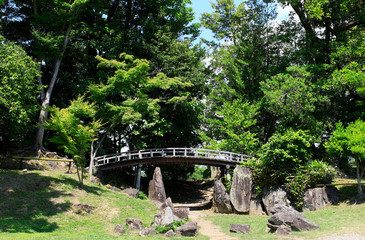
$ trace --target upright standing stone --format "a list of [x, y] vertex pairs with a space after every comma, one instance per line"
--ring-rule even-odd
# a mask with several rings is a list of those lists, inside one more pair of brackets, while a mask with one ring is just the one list
[[166, 201], [166, 195], [163, 181], [161, 171], [159, 167], [156, 167], [154, 173], [153, 178], [149, 183], [149, 199], [153, 201], [158, 201], [162, 203]]
[[257, 194], [255, 188], [255, 186], [253, 186], [252, 189], [251, 194], [250, 209], [249, 214], [255, 216], [266, 215], [266, 214], [263, 210], [261, 203], [261, 199]]
[[283, 188], [278, 188], [272, 189], [268, 188], [264, 188], [263, 191], [263, 195], [262, 200], [265, 208], [268, 214], [271, 215], [271, 208], [272, 208], [277, 205], [282, 205], [290, 207], [290, 201], [288, 200], [287, 193]]
[[336, 204], [339, 202], [340, 198], [340, 194], [338, 190], [334, 187], [330, 186], [326, 187], [321, 187], [309, 189], [304, 193], [303, 211], [314, 211], [322, 208], [326, 206]]
[[231, 200], [234, 210], [238, 213], [248, 213], [250, 209], [251, 192], [252, 186], [252, 179], [250, 170], [248, 168], [237, 166], [234, 170], [233, 178], [230, 195]]
[[230, 202], [230, 198], [227, 192], [226, 191], [225, 187], [221, 181], [217, 180], [214, 183], [213, 201], [214, 211], [218, 213], [231, 213], [232, 211], [231, 203]]

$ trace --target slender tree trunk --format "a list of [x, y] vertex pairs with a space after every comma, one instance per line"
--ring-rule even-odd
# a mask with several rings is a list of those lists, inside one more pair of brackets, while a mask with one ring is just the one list
[[94, 170], [93, 172], [94, 164], [94, 157], [95, 159], [94, 152], [94, 141], [92, 141], [90, 149], [90, 157], [89, 172], [89, 176], [95, 175], [94, 174]]
[[[40, 98], [42, 102], [43, 102], [45, 98], [45, 92], [43, 88], [41, 89]], [[39, 60], [37, 61], [39, 65], [37, 67], [38, 72], [41, 73], [42, 67], [42, 61], [44, 60]], [[40, 86], [43, 86], [42, 77], [40, 74], [38, 77], [37, 75], [37, 79], [38, 81]]]
[[106, 131], [103, 136], [98, 143], [98, 144], [95, 149], [94, 151], [94, 140], [91, 144], [90, 158], [89, 171], [90, 176], [94, 174], [93, 169], [95, 165], [94, 160], [98, 151], [98, 150], [100, 147], [103, 141], [108, 133], [108, 131]]
[[358, 159], [356, 158], [355, 158], [357, 173], [357, 178], [358, 188], [357, 190], [359, 195], [363, 194], [363, 192], [361, 182], [362, 176], [364, 172], [365, 171], [360, 172], [360, 163]]
[[108, 129], [107, 129], [98, 143], [94, 151], [94, 140], [91, 144], [90, 158], [89, 171], [90, 176], [94, 174], [93, 169], [95, 165], [94, 162], [94, 160], [99, 149], [101, 145], [108, 133], [109, 133], [116, 123], [116, 121], [114, 121]]
[[52, 93], [58, 74], [60, 65], [69, 40], [69, 37], [72, 25], [73, 24], [69, 23], [65, 35], [65, 37], [60, 56], [56, 58], [53, 72], [51, 80], [43, 100], [42, 101], [42, 108], [40, 112], [39, 119], [39, 124], [40, 124], [37, 131], [35, 144], [38, 149], [43, 149], [44, 128], [42, 126], [45, 122], [48, 116], [48, 113], [47, 108], [49, 107]]

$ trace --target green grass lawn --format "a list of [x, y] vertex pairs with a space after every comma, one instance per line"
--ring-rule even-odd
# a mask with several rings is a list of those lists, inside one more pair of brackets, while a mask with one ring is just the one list
[[[335, 206], [328, 206], [317, 211], [309, 212], [303, 212], [302, 214], [311, 221], [319, 225], [320, 229], [304, 232], [293, 232], [289, 237], [279, 237], [274, 234], [266, 233], [266, 224], [269, 216], [263, 216], [231, 215], [216, 215], [207, 217], [207, 219], [212, 221], [216, 225], [220, 226], [222, 231], [228, 235], [240, 238], [241, 239], [320, 239], [324, 237], [340, 235], [365, 235], [365, 205], [364, 201], [358, 201], [354, 197], [357, 193], [356, 179], [336, 179], [334, 185], [340, 190], [341, 198], [341, 202]], [[231, 223], [246, 224], [250, 224], [251, 228], [251, 234], [243, 235], [229, 232], [229, 226]]]
[[[79, 190], [76, 174], [65, 174], [59, 171], [29, 171], [24, 173], [19, 171], [0, 170], [0, 239], [122, 239], [139, 239], [136, 232], [127, 231], [125, 234], [119, 235], [114, 232], [114, 227], [118, 224], [125, 225], [125, 218], [140, 218], [145, 225], [153, 222], [153, 217], [157, 212], [157, 208], [147, 200], [135, 199], [120, 192], [112, 191], [105, 187], [90, 183], [86, 179], [84, 188]], [[71, 206], [77, 203], [85, 203], [95, 207], [90, 214], [76, 214]], [[154, 236], [153, 239], [167, 239], [162, 236]], [[208, 239], [199, 235], [198, 239]]]
[[[216, 215], [207, 217], [207, 219], [211, 221], [216, 225], [220, 226], [222, 231], [228, 235], [240, 238], [241, 239], [281, 239], [285, 238], [292, 239], [316, 239], [336, 235], [356, 234], [361, 235], [365, 235], [365, 204], [353, 205], [345, 205], [344, 204], [337, 206], [330, 206], [320, 210], [312, 212], [304, 212], [303, 215], [308, 219], [316, 223], [320, 226], [320, 229], [304, 232], [294, 232], [288, 237], [279, 237], [274, 234], [268, 233], [265, 232], [268, 216], [227, 215]], [[229, 232], [229, 227], [231, 223], [242, 224], [250, 224], [251, 230], [251, 234], [245, 234], [245, 235]]]
[[[31, 171], [25, 172], [13, 170], [0, 170], [0, 239], [140, 239], [136, 232], [128, 231], [120, 236], [113, 231], [116, 224], [125, 224], [125, 219], [131, 217], [140, 219], [147, 225], [153, 222], [153, 217], [157, 212], [157, 208], [147, 200], [135, 199], [120, 192], [112, 191], [105, 186], [89, 183], [86, 178], [84, 188], [79, 190], [76, 174], [65, 174], [60, 171]], [[351, 202], [350, 194], [356, 193], [356, 185], [349, 185], [350, 182], [341, 181], [336, 182], [342, 194], [343, 203], [314, 212], [307, 212], [303, 213], [308, 219], [320, 225], [320, 229], [307, 232], [293, 233], [288, 239], [314, 239], [327, 236], [346, 234], [365, 234], [365, 204], [345, 204]], [[279, 239], [276, 235], [265, 232], [268, 216], [222, 215], [217, 214], [207, 218], [220, 227], [228, 235], [244, 239]], [[230, 223], [250, 224], [252, 233], [247, 235], [242, 235], [228, 232]], [[71, 206], [77, 203], [85, 203], [95, 207], [90, 214], [76, 214]], [[148, 239], [167, 239], [160, 235], [148, 237]], [[200, 235], [194, 239], [209, 239], [205, 236]]]

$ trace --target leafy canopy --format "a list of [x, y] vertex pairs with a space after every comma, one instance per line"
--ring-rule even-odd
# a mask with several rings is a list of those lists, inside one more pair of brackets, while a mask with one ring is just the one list
[[336, 129], [328, 142], [326, 142], [325, 146], [327, 150], [331, 155], [338, 154], [342, 155], [346, 157], [351, 157], [355, 159], [357, 169], [358, 187], [358, 193], [362, 194], [361, 179], [365, 171], [365, 122], [359, 119], [350, 124], [345, 128], [341, 122], [336, 124]]
[[83, 97], [79, 97], [75, 100], [71, 101], [70, 105], [66, 108], [60, 109], [56, 107], [51, 109], [51, 117], [45, 124], [45, 128], [54, 132], [54, 135], [49, 140], [59, 145], [59, 149], [64, 149], [65, 153], [70, 154], [72, 157], [77, 168], [79, 178], [81, 187], [83, 184], [83, 170], [86, 165], [86, 161], [85, 154], [89, 148], [91, 142], [95, 140], [101, 125], [100, 121], [96, 121], [94, 117], [96, 113], [95, 105], [84, 100]]
[[19, 139], [21, 134], [27, 133], [33, 116], [39, 108], [37, 101], [37, 96], [41, 88], [38, 85], [36, 78], [40, 74], [37, 70], [37, 66], [31, 57], [29, 57], [23, 49], [12, 42], [8, 41], [0, 35], [0, 131], [0, 135], [6, 139]]

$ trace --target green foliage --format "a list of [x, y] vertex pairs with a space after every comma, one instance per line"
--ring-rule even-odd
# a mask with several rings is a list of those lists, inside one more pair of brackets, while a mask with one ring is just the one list
[[35, 78], [41, 74], [37, 70], [37, 66], [33, 59], [27, 55], [25, 51], [14, 43], [6, 40], [0, 34], [0, 136], [6, 140], [23, 140], [22, 138], [28, 133], [31, 127], [34, 115], [40, 107], [37, 101], [37, 96], [41, 90]]
[[328, 98], [322, 95], [311, 81], [313, 77], [306, 67], [293, 66], [287, 68], [287, 74], [281, 73], [272, 77], [261, 83], [261, 89], [264, 94], [264, 98], [266, 109], [274, 115], [279, 120], [279, 128], [290, 126], [297, 129], [306, 129], [311, 130], [311, 133], [316, 134], [321, 132], [322, 123], [316, 117], [315, 113], [322, 109], [322, 105], [328, 104]]
[[210, 168], [209, 166], [205, 166], [195, 165], [194, 168], [194, 172], [189, 175], [188, 179], [191, 180], [200, 180], [209, 179], [211, 177], [211, 173]]
[[356, 166], [357, 170], [358, 186], [358, 193], [360, 194], [362, 193], [361, 180], [363, 175], [365, 171], [365, 122], [359, 119], [354, 122], [350, 124], [345, 128], [341, 122], [336, 124], [336, 128], [328, 142], [326, 142], [325, 146], [328, 152], [332, 155], [339, 154], [348, 158], [351, 157], [355, 159]]
[[[169, 180], [178, 181], [176, 180], [184, 181], [186, 180], [194, 173], [195, 167], [194, 165], [182, 164], [177, 164], [173, 165], [165, 164], [167, 165], [163, 165], [159, 166], [161, 170], [163, 178], [163, 179], [169, 181]], [[151, 179], [153, 175], [155, 167], [156, 166], [145, 166], [144, 172], [145, 171], [147, 176]]]
[[334, 168], [327, 163], [319, 161], [312, 161], [310, 164], [300, 167], [297, 171], [294, 176], [286, 178], [285, 188], [287, 189], [290, 194], [292, 201], [297, 209], [301, 209], [303, 206], [303, 196], [305, 192], [308, 188], [312, 188], [319, 184], [330, 184], [334, 178], [335, 174]]
[[307, 131], [298, 130], [298, 131], [289, 130], [283, 134], [276, 134], [271, 137], [269, 143], [263, 145], [262, 150], [261, 160], [263, 161], [263, 167], [270, 172], [268, 176], [272, 184], [279, 184], [284, 182], [284, 179], [296, 172], [297, 168], [301, 166], [306, 164], [311, 157], [310, 148], [312, 144], [312, 136], [309, 135]]
[[148, 198], [146, 194], [140, 190], [138, 193], [138, 198], [142, 200], [147, 200]]
[[252, 158], [243, 165], [251, 169], [253, 176], [254, 182], [258, 187], [258, 194], [266, 186], [284, 186], [288, 191], [292, 201], [296, 208], [301, 209], [303, 204], [303, 194], [309, 187], [314, 187], [318, 184], [330, 184], [334, 176], [334, 169], [327, 163], [316, 161], [308, 162], [311, 157], [310, 148], [312, 144], [310, 135], [305, 131], [300, 130], [298, 131], [289, 130], [283, 135], [277, 134], [270, 138], [270, 142], [266, 144], [262, 147], [262, 153], [260, 158]]
[[174, 230], [172, 231], [177, 232], [177, 228], [183, 225], [187, 222], [189, 221], [186, 219], [184, 219], [180, 221], [172, 221], [174, 222], [170, 225], [166, 226], [162, 226], [160, 225], [155, 227], [156, 233], [160, 233], [161, 234], [165, 233], [170, 230]]
[[[191, 82], [182, 82], [178, 77], [170, 78], [163, 73], [159, 73], [153, 77], [149, 77], [149, 61], [142, 59], [136, 59], [132, 56], [124, 53], [119, 56], [123, 61], [110, 60], [100, 57], [96, 57], [100, 62], [98, 68], [106, 68], [106, 70], [112, 70], [108, 78], [106, 83], [94, 84], [89, 87], [90, 97], [98, 108], [97, 117], [103, 121], [108, 132], [114, 129], [121, 130], [120, 134], [129, 141], [130, 147], [134, 146], [138, 148], [146, 147], [141, 134], [144, 128], [152, 128], [159, 120], [160, 102], [177, 102], [187, 96], [153, 96], [155, 91], [191, 86]], [[125, 129], [131, 129], [128, 133]], [[137, 140], [135, 136], [141, 136]]]
[[217, 117], [213, 119], [207, 119], [207, 123], [214, 133], [214, 137], [220, 139], [218, 144], [216, 140], [203, 135], [203, 140], [209, 142], [210, 145], [216, 145], [217, 148], [223, 150], [241, 153], [252, 153], [256, 149], [258, 144], [256, 134], [252, 133], [252, 129], [256, 122], [255, 118], [257, 114], [258, 108], [257, 106], [253, 105], [246, 101], [244, 102], [240, 100], [235, 100], [231, 102], [225, 102], [221, 109], [216, 111]]
[[69, 107], [62, 109], [55, 107], [51, 109], [52, 115], [50, 119], [45, 124], [45, 128], [54, 132], [56, 134], [49, 140], [59, 145], [59, 148], [64, 149], [65, 153], [70, 154], [72, 157], [77, 168], [80, 183], [81, 187], [83, 184], [83, 172], [86, 162], [85, 154], [89, 148], [92, 141], [96, 140], [96, 136], [101, 126], [100, 122], [94, 119], [96, 112], [95, 105], [91, 104], [83, 99], [83, 97], [80, 97], [71, 102]]
[[217, 3], [210, 2], [213, 9], [213, 13], [203, 13], [201, 18], [204, 26], [212, 30], [218, 40], [221, 40], [226, 38], [231, 39], [235, 33], [238, 25], [242, 24], [242, 19], [245, 13], [245, 6], [242, 2], [237, 8], [233, 0], [217, 0]]

